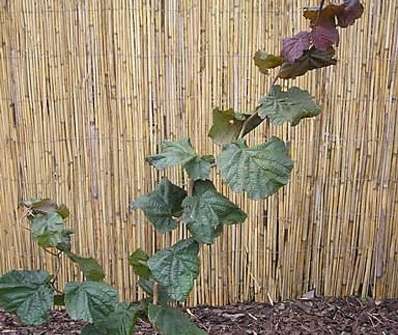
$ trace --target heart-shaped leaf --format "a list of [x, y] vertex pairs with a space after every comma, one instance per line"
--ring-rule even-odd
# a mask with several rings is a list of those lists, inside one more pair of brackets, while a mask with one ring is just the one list
[[293, 163], [289, 157], [284, 142], [276, 137], [272, 137], [268, 142], [251, 148], [248, 148], [244, 140], [240, 140], [235, 143], [225, 146], [224, 149], [217, 159], [217, 164], [221, 172], [222, 178], [231, 188], [235, 192], [247, 192], [248, 196], [253, 199], [263, 199], [273, 194], [280, 188], [288, 183], [289, 178]]
[[271, 69], [275, 68], [283, 64], [283, 59], [279, 56], [274, 56], [276, 55], [269, 54], [264, 51], [260, 50], [257, 50], [254, 56], [254, 59], [255, 65], [259, 68], [260, 72], [264, 74], [268, 74], [268, 70]]
[[196, 182], [194, 188], [192, 196], [185, 199], [183, 203], [184, 212], [183, 219], [195, 240], [201, 243], [211, 244], [221, 232], [224, 224], [232, 224], [245, 222], [246, 214], [242, 211], [233, 203], [216, 190], [212, 182], [207, 181], [205, 182]]
[[47, 272], [37, 271], [11, 271], [0, 277], [0, 306], [8, 312], [16, 313], [22, 322], [29, 325], [38, 325], [46, 322], [48, 319], [49, 310], [53, 307], [54, 293], [53, 289], [50, 285], [50, 276]]
[[214, 156], [210, 155], [205, 155], [207, 156], [198, 157], [198, 156], [194, 159], [185, 164], [184, 167], [188, 174], [191, 179], [195, 181], [200, 180], [208, 180], [210, 175], [211, 167], [215, 160]]
[[177, 223], [174, 217], [179, 217], [182, 213], [182, 209], [181, 205], [183, 200], [186, 196], [186, 192], [184, 190], [170, 182], [167, 178], [163, 178], [154, 191], [138, 198], [130, 205], [131, 209], [135, 209], [137, 208], [142, 209], [149, 220], [159, 232], [164, 233], [171, 231], [177, 227]]
[[206, 335], [207, 333], [199, 328], [182, 313], [179, 311], [173, 308], [165, 306], [161, 306], [150, 304], [148, 307], [148, 317], [150, 321], [160, 333], [162, 335]]
[[70, 282], [65, 285], [65, 307], [70, 317], [74, 320], [84, 320], [90, 322], [98, 321], [103, 319], [113, 311], [115, 305], [118, 301], [118, 295], [116, 290], [107, 284], [101, 282], [87, 281], [82, 283], [76, 282]]
[[128, 258], [128, 264], [132, 266], [135, 273], [141, 277], [147, 279], [151, 278], [151, 272], [147, 264], [149, 257], [146, 252], [145, 253], [142, 249], [138, 249], [132, 253]]
[[195, 152], [189, 139], [183, 139], [175, 141], [164, 141], [161, 145], [161, 149], [159, 154], [150, 156], [145, 159], [157, 169], [165, 169], [165, 168], [177, 165], [183, 165], [194, 159], [197, 156]]
[[269, 94], [260, 100], [260, 106], [257, 113], [263, 118], [268, 117], [271, 122], [279, 125], [285, 122], [290, 122], [292, 126], [296, 125], [304, 118], [313, 117], [319, 115], [320, 111], [320, 107], [314, 102], [308, 91], [295, 87], [290, 88], [288, 91], [284, 92], [279, 85], [274, 85]]
[[288, 63], [284, 63], [281, 68], [279, 73], [279, 77], [283, 79], [290, 79], [298, 77], [303, 75], [308, 72], [308, 71], [325, 67], [332, 65], [336, 65], [337, 61], [334, 57], [335, 55], [335, 50], [332, 48], [330, 48], [326, 51], [319, 50], [313, 47], [310, 50], [305, 52], [303, 56], [299, 58], [296, 62], [292, 64]]
[[71, 252], [66, 252], [67, 256], [75, 263], [79, 265], [80, 269], [87, 280], [92, 281], [101, 281], [105, 278], [105, 274], [101, 266], [94, 258], [90, 257], [82, 257], [75, 254]]
[[304, 52], [310, 48], [311, 42], [311, 34], [308, 32], [300, 32], [292, 37], [283, 39], [282, 44], [282, 55], [285, 61], [289, 63], [294, 63], [298, 59], [303, 56]]
[[173, 300], [184, 301], [192, 289], [195, 280], [199, 272], [199, 261], [198, 256], [199, 246], [197, 242], [191, 239], [179, 241], [171, 247], [159, 251], [149, 258], [148, 265], [155, 280], [167, 289], [169, 295]]

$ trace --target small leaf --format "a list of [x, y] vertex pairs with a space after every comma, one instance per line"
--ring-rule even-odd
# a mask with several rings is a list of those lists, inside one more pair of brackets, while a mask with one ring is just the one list
[[[208, 136], [213, 139], [214, 143], [220, 145], [229, 144], [237, 139], [241, 131], [245, 121], [247, 119], [252, 115], [250, 114], [235, 113], [233, 109], [223, 110], [217, 108], [213, 110], [213, 124], [209, 132]], [[255, 115], [247, 125], [243, 135], [245, 135], [258, 126], [263, 120]]]
[[58, 207], [56, 203], [50, 199], [39, 199], [33, 198], [22, 202], [23, 205], [31, 210], [33, 214], [44, 214], [53, 213], [57, 211]]
[[145, 278], [146, 279], [150, 279], [151, 275], [151, 272], [147, 264], [149, 257], [142, 249], [138, 249], [132, 253], [128, 258], [128, 264], [132, 266], [135, 273], [141, 277]]
[[87, 281], [82, 283], [72, 282], [67, 283], [65, 287], [65, 305], [68, 315], [74, 320], [84, 320], [90, 322], [101, 320], [111, 313], [114, 309], [114, 305], [118, 302], [118, 295], [116, 290], [107, 284], [101, 282]]
[[22, 322], [29, 325], [39, 325], [47, 321], [49, 312], [53, 305], [54, 295], [53, 289], [50, 285], [50, 276], [47, 272], [37, 271], [11, 271], [0, 277], [0, 307], [4, 308], [7, 312], [16, 313]]
[[279, 56], [274, 56], [276, 55], [269, 54], [264, 51], [260, 50], [259, 50], [255, 53], [254, 58], [254, 60], [255, 64], [263, 74], [268, 74], [268, 70], [271, 69], [275, 68], [283, 64], [283, 59]]
[[64, 219], [67, 219], [65, 218], [69, 217], [70, 213], [69, 209], [63, 204], [59, 205], [56, 212]]
[[337, 61], [334, 57], [335, 56], [335, 52], [333, 48], [330, 48], [326, 51], [319, 50], [313, 47], [308, 51], [306, 51], [302, 57], [292, 64], [288, 63], [284, 63], [281, 68], [279, 73], [279, 77], [283, 79], [290, 79], [298, 77], [303, 75], [309, 71], [312, 70], [332, 65], [336, 65]]
[[332, 24], [322, 24], [314, 26], [311, 33], [313, 43], [316, 48], [322, 51], [327, 51], [331, 47], [336, 44], [337, 46], [339, 43], [339, 33], [334, 23]]
[[191, 179], [195, 181], [200, 180], [208, 180], [210, 174], [212, 163], [213, 165], [215, 160], [213, 155], [206, 155], [208, 156], [197, 157], [184, 165], [184, 167], [188, 174]]
[[182, 212], [182, 208], [181, 205], [183, 200], [186, 196], [186, 192], [184, 190], [170, 182], [167, 178], [163, 178], [154, 191], [138, 198], [131, 204], [131, 209], [135, 209], [137, 208], [142, 209], [149, 220], [159, 232], [164, 233], [171, 231], [177, 227], [177, 221], [173, 218], [181, 216]]
[[73, 252], [66, 252], [67, 256], [71, 259], [71, 261], [77, 264], [85, 277], [87, 281], [101, 281], [105, 278], [105, 274], [101, 266], [94, 258], [90, 257], [82, 257], [72, 253]]
[[245, 222], [246, 214], [242, 211], [233, 203], [216, 190], [213, 184], [209, 181], [205, 182], [196, 182], [194, 188], [192, 196], [185, 199], [183, 203], [184, 211], [183, 219], [195, 240], [201, 243], [205, 243], [209, 244], [213, 243], [215, 239], [221, 232], [224, 224], [233, 224]]
[[293, 163], [288, 156], [284, 142], [276, 137], [272, 137], [268, 142], [251, 148], [248, 148], [244, 140], [240, 140], [234, 144], [226, 145], [216, 161], [221, 173], [222, 178], [231, 188], [235, 192], [247, 192], [249, 197], [253, 199], [263, 199], [273, 194], [280, 188], [288, 183], [289, 178]]
[[198, 275], [199, 271], [199, 261], [198, 256], [199, 246], [197, 242], [190, 239], [179, 241], [171, 247], [159, 251], [148, 259], [148, 265], [155, 280], [167, 289], [170, 297], [175, 300], [180, 301], [184, 301], [192, 289], [194, 281]]
[[274, 85], [269, 94], [260, 100], [260, 106], [258, 110], [260, 117], [264, 118], [268, 117], [270, 121], [278, 125], [279, 125], [285, 122], [290, 122], [292, 126], [296, 125], [304, 118], [313, 117], [319, 115], [320, 111], [320, 107], [314, 102], [308, 91], [299, 89], [300, 88], [294, 87], [290, 88], [287, 92], [282, 91], [280, 85]]
[[165, 306], [161, 306], [150, 304], [148, 307], [148, 317], [150, 321], [160, 333], [162, 335], [206, 335], [207, 333], [199, 328], [182, 313], [179, 311], [173, 308]]
[[[151, 279], [140, 278], [138, 281], [138, 285], [151, 297], [153, 297], [153, 289], [155, 281]], [[173, 299], [169, 296], [169, 295], [166, 288], [159, 284], [158, 285], [158, 300], [159, 304], [164, 305], [165, 305]]]
[[359, 0], [344, 0], [343, 9], [342, 11], [337, 14], [338, 24], [339, 26], [344, 28], [354, 24], [355, 21], [361, 17], [364, 11], [364, 7]]
[[194, 159], [197, 156], [193, 148], [189, 139], [183, 139], [176, 141], [164, 141], [161, 145], [161, 149], [159, 154], [147, 157], [146, 160], [157, 169], [165, 169], [165, 168], [177, 165], [183, 165]]
[[47, 214], [39, 214], [35, 215], [31, 221], [31, 231], [33, 239], [37, 241], [39, 245], [44, 248], [51, 247], [55, 247], [62, 246], [59, 248], [70, 250], [70, 236], [73, 232], [65, 228], [64, 223], [62, 216], [55, 212], [51, 212]]
[[300, 32], [292, 37], [283, 39], [282, 44], [282, 55], [285, 60], [289, 63], [294, 63], [298, 59], [303, 56], [304, 52], [310, 48], [311, 42], [311, 34], [308, 32]]

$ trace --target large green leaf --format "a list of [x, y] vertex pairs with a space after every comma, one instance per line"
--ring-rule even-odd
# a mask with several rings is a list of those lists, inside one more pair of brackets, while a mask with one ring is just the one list
[[[245, 122], [252, 114], [235, 113], [233, 109], [223, 110], [217, 108], [213, 110], [213, 124], [210, 130], [208, 135], [216, 144], [221, 145], [227, 144], [231, 143], [237, 139], [240, 133]], [[258, 126], [263, 120], [255, 114], [246, 125], [244, 131], [242, 135], [245, 135]]]
[[285, 122], [290, 122], [292, 126], [297, 125], [301, 119], [319, 115], [321, 109], [313, 100], [308, 91], [295, 87], [290, 88], [287, 92], [282, 91], [281, 86], [275, 85], [267, 96], [263, 97], [260, 101], [260, 106], [258, 110], [258, 113], [263, 119], [267, 117], [274, 123], [279, 125]]
[[101, 281], [105, 278], [105, 274], [101, 266], [94, 258], [90, 257], [82, 257], [75, 254], [71, 252], [66, 252], [67, 256], [75, 263], [80, 267], [80, 269], [85, 277], [88, 281]]
[[248, 196], [253, 199], [262, 199], [271, 195], [288, 182], [293, 163], [289, 157], [284, 142], [276, 137], [272, 137], [268, 142], [251, 148], [248, 148], [244, 140], [239, 140], [238, 142], [225, 146], [222, 152], [217, 159], [217, 164], [221, 172], [222, 178], [231, 188], [235, 192], [247, 192]]
[[193, 159], [197, 156], [195, 152], [189, 139], [182, 139], [175, 141], [164, 141], [161, 145], [161, 149], [159, 154], [150, 156], [146, 158], [147, 161], [158, 169], [162, 169], [173, 166], [178, 165], [183, 165], [187, 163]]
[[194, 159], [185, 164], [184, 167], [188, 174], [191, 179], [195, 181], [200, 180], [208, 180], [209, 178], [210, 173], [212, 164], [214, 164], [215, 160], [214, 156], [210, 155], [200, 157], [198, 156]]
[[114, 306], [118, 301], [118, 295], [116, 290], [107, 284], [101, 282], [87, 281], [82, 283], [74, 282], [67, 283], [65, 287], [65, 307], [70, 317], [74, 320], [83, 320], [91, 322], [100, 320], [104, 318], [114, 310]]
[[148, 279], [151, 277], [151, 272], [147, 264], [149, 257], [142, 249], [138, 249], [132, 253], [128, 258], [128, 262], [133, 268], [134, 272], [138, 275], [143, 278]]
[[44, 248], [51, 247], [58, 247], [62, 250], [70, 250], [70, 235], [72, 234], [72, 230], [65, 229], [64, 220], [61, 215], [56, 212], [51, 212], [47, 214], [39, 214], [35, 215], [31, 221], [31, 231], [33, 239], [37, 241], [39, 245]]
[[181, 205], [183, 200], [186, 196], [186, 192], [184, 190], [170, 182], [167, 178], [164, 178], [153, 192], [147, 194], [139, 197], [131, 205], [132, 209], [138, 208], [142, 209], [149, 220], [157, 230], [163, 233], [168, 232], [176, 228], [177, 224], [175, 218], [181, 216], [182, 212], [182, 208]]
[[148, 317], [150, 321], [160, 333], [162, 335], [206, 335], [207, 333], [199, 328], [189, 319], [182, 313], [178, 310], [170, 307], [150, 304], [148, 307]]
[[193, 196], [185, 198], [183, 205], [184, 211], [183, 220], [192, 234], [194, 239], [201, 243], [211, 244], [222, 230], [223, 224], [229, 224], [242, 223], [246, 218], [246, 214], [242, 211], [233, 203], [216, 190], [212, 182], [208, 181], [204, 182], [196, 182], [194, 187]]
[[50, 285], [50, 276], [47, 272], [37, 271], [11, 271], [0, 277], [0, 306], [9, 312], [16, 313], [20, 319], [24, 324], [37, 325], [47, 322], [49, 310], [53, 307], [54, 293], [53, 289]]
[[283, 64], [283, 60], [282, 57], [269, 54], [264, 51], [260, 50], [259, 50], [255, 53], [254, 58], [254, 60], [255, 64], [263, 74], [268, 74], [268, 70], [274, 68], [275, 68]]
[[198, 256], [199, 246], [197, 242], [191, 239], [179, 241], [173, 246], [158, 252], [148, 259], [148, 265], [155, 280], [166, 288], [170, 297], [175, 300], [182, 301], [188, 296], [193, 286], [194, 281], [198, 275], [199, 271], [199, 261]]

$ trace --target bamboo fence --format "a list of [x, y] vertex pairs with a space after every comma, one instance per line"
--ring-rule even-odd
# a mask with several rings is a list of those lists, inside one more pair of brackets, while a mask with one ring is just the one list
[[[190, 136], [199, 153], [215, 153], [219, 150], [206, 135], [211, 124], [213, 107], [232, 107], [240, 111], [251, 111], [270, 85], [271, 78], [260, 74], [251, 59], [257, 48], [278, 54], [281, 37], [291, 35], [308, 26], [302, 15], [302, 6], [318, 4], [316, 0], [50, 0], [0, 0], [0, 274], [14, 268], [55, 268], [54, 260], [41, 252], [31, 240], [17, 203], [29, 197], [49, 197], [66, 204], [72, 213], [67, 225], [75, 230], [73, 249], [79, 253], [96, 257], [103, 265], [110, 283], [117, 286], [124, 297], [137, 298], [143, 293], [136, 288], [136, 279], [127, 263], [127, 254], [139, 247], [152, 252], [187, 234], [182, 228], [165, 236], [156, 234], [140, 212], [129, 213], [128, 204], [137, 196], [150, 190], [162, 174], [144, 164], [144, 156], [155, 153], [161, 140]], [[200, 275], [189, 303], [223, 304], [245, 300], [268, 301], [300, 296], [310, 290], [327, 296], [368, 295], [378, 297], [398, 297], [398, 79], [398, 0], [364, 0], [366, 9], [362, 19], [343, 32], [338, 54], [338, 65], [286, 83], [308, 89], [322, 106], [322, 115], [293, 127], [264, 126], [248, 139], [250, 143], [259, 142], [274, 134], [288, 142], [295, 166], [291, 184], [265, 201], [252, 201], [230, 192], [215, 174], [216, 184], [248, 213], [249, 219], [242, 225], [229, 228], [214, 246], [203, 248]], [[78, 270], [65, 260], [60, 272], [61, 281], [79, 278]], [[186, 178], [178, 168], [164, 172], [175, 182], [184, 183]]]

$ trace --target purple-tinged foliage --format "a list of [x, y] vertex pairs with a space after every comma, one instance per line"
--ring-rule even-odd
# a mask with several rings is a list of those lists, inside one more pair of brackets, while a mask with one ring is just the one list
[[303, 55], [305, 51], [309, 49], [311, 44], [311, 34], [308, 32], [300, 32], [292, 37], [283, 39], [282, 55], [285, 60], [289, 63], [293, 63]]

